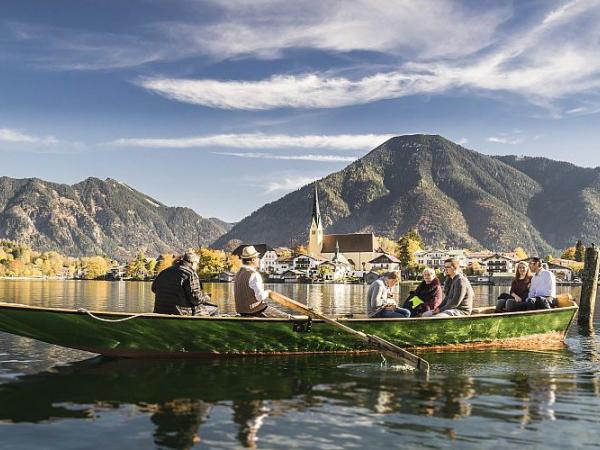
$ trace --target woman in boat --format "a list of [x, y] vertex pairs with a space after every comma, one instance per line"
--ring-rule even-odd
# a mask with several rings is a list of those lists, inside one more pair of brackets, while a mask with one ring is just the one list
[[399, 272], [388, 272], [369, 286], [367, 297], [368, 297], [369, 317], [374, 318], [406, 318], [410, 317], [410, 311], [406, 309], [398, 307], [392, 295], [391, 289], [398, 284], [400, 277]]
[[515, 272], [515, 276], [512, 281], [510, 292], [501, 294], [498, 298], [498, 301], [496, 307], [496, 312], [508, 312], [526, 310], [525, 300], [528, 296], [531, 284], [532, 274], [526, 262], [522, 261], [517, 264]]
[[423, 272], [423, 279], [414, 291], [411, 291], [409, 297], [404, 304], [403, 307], [411, 312], [411, 317], [419, 317], [425, 312], [434, 310], [439, 307], [443, 299], [443, 292], [441, 284], [434, 270], [430, 268], [426, 268]]

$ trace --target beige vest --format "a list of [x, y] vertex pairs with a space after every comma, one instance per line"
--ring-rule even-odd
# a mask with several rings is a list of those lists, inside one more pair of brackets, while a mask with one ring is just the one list
[[266, 304], [265, 302], [257, 300], [254, 292], [249, 285], [249, 279], [254, 272], [243, 267], [237, 272], [234, 281], [234, 293], [236, 309], [236, 312], [242, 314], [251, 314], [256, 313], [265, 308]]

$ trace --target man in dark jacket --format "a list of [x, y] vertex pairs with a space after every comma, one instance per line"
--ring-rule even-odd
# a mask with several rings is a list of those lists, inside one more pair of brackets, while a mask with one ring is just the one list
[[199, 256], [191, 251], [183, 255], [175, 264], [159, 273], [152, 285], [152, 290], [155, 294], [155, 300], [154, 313], [181, 315], [194, 315], [200, 313], [209, 314], [203, 306], [209, 298], [202, 292], [202, 287], [198, 275], [196, 271], [199, 263]]

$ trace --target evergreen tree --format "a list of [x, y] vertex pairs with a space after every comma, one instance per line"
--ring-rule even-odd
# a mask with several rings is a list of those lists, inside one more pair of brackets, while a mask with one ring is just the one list
[[585, 249], [584, 245], [581, 240], [578, 240], [575, 247], [575, 260], [579, 262], [583, 262], [584, 261], [585, 253]]

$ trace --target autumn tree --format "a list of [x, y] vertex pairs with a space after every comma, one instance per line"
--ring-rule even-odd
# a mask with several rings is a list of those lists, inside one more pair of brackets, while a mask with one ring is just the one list
[[416, 260], [414, 253], [422, 249], [422, 240], [416, 229], [412, 229], [401, 236], [398, 242], [398, 257], [401, 263], [404, 268], [412, 268], [416, 266]]
[[130, 261], [127, 265], [126, 272], [126, 276], [135, 280], [145, 280], [149, 275], [147, 267], [147, 260], [144, 252], [140, 251], [134, 260]]
[[173, 265], [175, 258], [175, 256], [171, 254], [162, 254], [157, 258], [157, 262], [156, 265], [154, 269], [154, 273], [157, 275], [165, 269]]
[[216, 250], [204, 247], [201, 247], [195, 251], [199, 255], [200, 259], [198, 266], [198, 273], [201, 279], [206, 280], [224, 271], [225, 271], [226, 259], [225, 251], [220, 250]]
[[528, 255], [522, 247], [516, 247], [514, 250], [515, 258], [519, 260], [524, 260], [528, 258]]
[[576, 254], [576, 247], [574, 246], [566, 248], [561, 255], [561, 259], [575, 260]]
[[382, 236], [381, 237], [377, 237], [380, 247], [385, 253], [390, 254], [396, 256], [398, 253], [398, 243], [395, 241], [386, 237]]
[[80, 258], [80, 265], [83, 272], [83, 278], [88, 279], [97, 279], [105, 276], [109, 270], [110, 266], [110, 261], [103, 257], [99, 256], [95, 256], [91, 257], [84, 257]]

